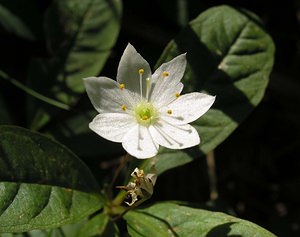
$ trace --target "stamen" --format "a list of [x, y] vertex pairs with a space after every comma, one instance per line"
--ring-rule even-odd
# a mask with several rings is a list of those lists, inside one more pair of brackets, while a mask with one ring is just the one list
[[162, 74], [163, 77], [168, 77], [169, 75], [170, 74], [166, 71], [165, 70]]
[[176, 98], [180, 97], [180, 93], [176, 92], [178, 93], [175, 94]]
[[121, 83], [119, 86], [122, 91], [125, 87], [125, 84]]
[[172, 114], [172, 110], [170, 109], [166, 111], [168, 112], [167, 113], [170, 115]]
[[146, 78], [146, 98], [147, 102], [149, 98], [149, 94], [151, 87], [151, 83], [150, 78]]
[[139, 69], [138, 71], [139, 73], [139, 77], [140, 87], [140, 91], [141, 101], [143, 96], [142, 91], [143, 93], [142, 86], [142, 76], [144, 72], [144, 69]]
[[126, 105], [122, 105], [121, 107], [123, 111], [126, 111], [126, 107], [127, 109]]

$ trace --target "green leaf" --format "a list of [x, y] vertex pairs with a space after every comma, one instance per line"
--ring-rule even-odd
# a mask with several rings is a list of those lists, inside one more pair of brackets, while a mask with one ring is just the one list
[[135, 237], [153, 236], [160, 237], [168, 237], [172, 236], [181, 237], [218, 237], [225, 236], [248, 237], [258, 236], [263, 237], [274, 237], [276, 236], [263, 228], [253, 223], [223, 213], [210, 211], [183, 206], [173, 203], [159, 203], [147, 208], [129, 212], [123, 217], [127, 222], [127, 226], [130, 236]]
[[79, 231], [76, 236], [77, 237], [90, 237], [94, 236], [111, 237], [117, 237], [119, 232], [118, 228], [115, 224], [115, 223], [110, 222], [109, 217], [104, 213], [98, 214], [100, 215], [95, 216], [86, 223]]
[[[0, 234], [1, 237], [52, 237], [46, 232], [48, 231], [40, 230], [33, 230], [29, 232], [19, 233], [8, 233]], [[57, 235], [56, 237], [58, 237]]]
[[0, 4], [0, 24], [4, 29], [10, 33], [14, 34], [20, 37], [22, 37], [29, 40], [34, 40], [35, 38], [31, 31], [23, 22], [19, 17], [14, 14], [8, 9], [4, 6]]
[[[53, 229], [47, 230], [47, 235], [44, 237], [72, 237], [77, 236], [78, 231], [84, 226], [85, 226], [87, 222], [86, 217], [85, 219], [75, 223], [66, 225]], [[41, 237], [43, 236], [38, 236]]]
[[45, 230], [33, 230], [28, 232], [18, 233], [19, 234], [10, 233], [0, 234], [0, 237], [93, 237], [97, 236], [106, 237], [119, 237], [119, 232], [118, 228], [115, 223], [110, 222], [108, 216], [103, 213], [100, 214], [95, 216], [89, 220], [84, 220], [74, 224], [65, 225], [61, 227], [53, 229]]
[[64, 226], [53, 229], [45, 230], [33, 230], [28, 232], [16, 233], [10, 233], [0, 234], [0, 237], [75, 237], [79, 230], [86, 222], [86, 220], [85, 220], [72, 224], [64, 225]]
[[102, 207], [103, 203], [101, 195], [97, 193], [99, 188], [93, 176], [87, 167], [71, 152], [67, 148], [53, 140], [41, 134], [33, 132], [19, 127], [2, 125], [0, 128], [0, 232], [22, 232], [34, 229], [44, 229], [53, 228], [65, 224], [75, 222], [91, 214]]
[[[80, 93], [84, 92], [84, 87], [82, 82], [82, 78], [90, 76], [96, 76], [102, 69], [110, 53], [111, 49], [115, 44], [120, 28], [121, 6], [121, 1], [117, 0], [112, 1], [104, 0], [89, 0], [85, 1], [77, 0], [71, 0], [61, 1], [55, 0], [47, 12], [45, 20], [45, 29], [48, 48], [54, 57], [58, 57], [59, 69], [58, 80], [64, 87], [61, 89], [68, 89], [74, 93]], [[67, 103], [69, 100], [68, 95], [61, 91], [56, 94], [58, 98]]]
[[[122, 7], [120, 0], [88, 0], [84, 1], [78, 0], [73, 0], [59, 1], [57, 0], [52, 2], [45, 16], [45, 30], [47, 46], [51, 57], [48, 59], [34, 59], [31, 64], [28, 75], [29, 84], [32, 89], [48, 97], [72, 106], [77, 102], [80, 96], [84, 91], [83, 78], [91, 76], [97, 76], [104, 66], [113, 46], [114, 46], [120, 29], [120, 22]], [[33, 129], [37, 130], [50, 121], [52, 117], [60, 112], [55, 108], [32, 98], [28, 98], [28, 120], [33, 122], [28, 126]]]
[[253, 13], [239, 11], [228, 6], [219, 6], [210, 9], [202, 13], [195, 19], [173, 40], [166, 47], [157, 65], [170, 60], [181, 53], [187, 52], [187, 67], [183, 81], [185, 88], [185, 92], [200, 91], [216, 96], [215, 104], [206, 114], [192, 124], [197, 130], [201, 139], [199, 147], [174, 152], [167, 149], [161, 149], [158, 155], [153, 159], [147, 161], [142, 165], [149, 168], [155, 162], [159, 173], [191, 161], [215, 148], [226, 139], [253, 110], [263, 98], [273, 64], [274, 58], [274, 45], [271, 38], [262, 27]]

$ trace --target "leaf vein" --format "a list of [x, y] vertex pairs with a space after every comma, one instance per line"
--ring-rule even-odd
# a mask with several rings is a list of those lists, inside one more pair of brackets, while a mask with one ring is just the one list
[[230, 52], [237, 42], [238, 40], [241, 36], [243, 32], [246, 28], [249, 23], [250, 22], [246, 22], [241, 28], [240, 30], [233, 39], [230, 45], [227, 49], [224, 54], [225, 56], [224, 55], [223, 60], [229, 53], [230, 55]]
[[50, 186], [47, 198], [47, 200], [37, 213], [33, 216], [32, 215], [32, 219], [34, 219], [38, 217], [44, 210], [48, 205], [50, 202], [50, 201], [52, 194], [53, 188], [54, 187]]

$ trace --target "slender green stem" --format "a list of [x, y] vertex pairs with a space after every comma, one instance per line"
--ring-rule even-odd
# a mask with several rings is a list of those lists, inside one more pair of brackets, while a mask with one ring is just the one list
[[1, 77], [9, 82], [18, 88], [22, 90], [28, 94], [42, 101], [64, 110], [70, 110], [70, 106], [66, 104], [60, 102], [51, 98], [45, 96], [35, 91], [21, 83], [15, 79], [12, 78], [2, 71], [0, 71], [0, 77]]

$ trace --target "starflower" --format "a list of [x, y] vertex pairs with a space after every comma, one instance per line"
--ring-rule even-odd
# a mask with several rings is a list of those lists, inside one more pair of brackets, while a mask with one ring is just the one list
[[186, 55], [182, 54], [176, 57], [172, 60], [163, 64], [152, 74], [148, 63], [134, 48], [131, 44], [128, 44], [121, 58], [117, 73], [117, 81], [111, 79], [106, 77], [90, 77], [83, 79], [87, 93], [94, 107], [99, 113], [89, 125], [90, 129], [102, 137], [115, 142], [120, 142], [125, 150], [131, 155], [141, 159], [150, 158], [156, 155], [160, 145], [172, 149], [183, 149], [197, 145], [201, 142], [197, 130], [188, 123], [194, 121], [207, 112], [215, 100], [214, 96], [196, 92], [180, 95], [184, 85], [180, 82], [183, 76], [186, 65]]

